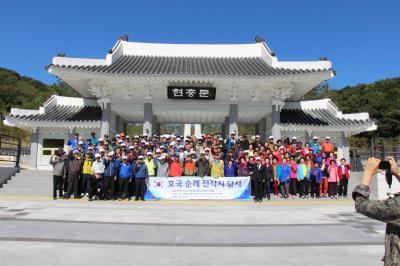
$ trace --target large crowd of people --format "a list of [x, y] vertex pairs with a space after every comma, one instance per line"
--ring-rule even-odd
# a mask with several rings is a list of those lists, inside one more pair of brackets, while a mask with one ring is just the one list
[[126, 199], [145, 200], [148, 178], [152, 176], [168, 177], [191, 176], [209, 176], [217, 178], [222, 177], [251, 176], [251, 191], [255, 202], [260, 202], [264, 199], [279, 198], [287, 199], [300, 198], [330, 198], [347, 197], [347, 187], [351, 165], [342, 157], [339, 161], [335, 155], [335, 149], [328, 136], [323, 140], [316, 137], [309, 143], [303, 143], [295, 138], [275, 141], [271, 135], [267, 141], [263, 142], [259, 135], [250, 138], [246, 135], [238, 136], [232, 131], [226, 139], [215, 135], [189, 136], [185, 137], [171, 134], [158, 136], [136, 135], [131, 137], [122, 132], [111, 138], [106, 135], [99, 139], [93, 131], [90, 138], [85, 139], [77, 133], [68, 142], [69, 149], [65, 151], [60, 149], [49, 161], [53, 166], [53, 199], [62, 198], [66, 199], [88, 197], [88, 200], [122, 200]]

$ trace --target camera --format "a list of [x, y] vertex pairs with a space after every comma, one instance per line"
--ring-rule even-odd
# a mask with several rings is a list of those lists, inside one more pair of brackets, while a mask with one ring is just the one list
[[379, 164], [379, 169], [384, 170], [386, 170], [385, 177], [387, 183], [389, 187], [390, 188], [391, 188], [392, 182], [392, 172], [390, 170], [391, 166], [389, 161], [385, 160], [382, 160]]

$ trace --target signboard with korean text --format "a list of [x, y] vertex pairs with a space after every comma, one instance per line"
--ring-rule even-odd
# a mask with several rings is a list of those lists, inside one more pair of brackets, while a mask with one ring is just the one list
[[215, 100], [216, 94], [216, 88], [212, 87], [187, 87], [173, 86], [169, 86], [168, 85], [167, 90], [168, 99], [185, 99], [206, 100]]
[[148, 183], [148, 188], [145, 197], [148, 200], [158, 200], [162, 199], [175, 200], [249, 200], [251, 196], [250, 189], [250, 177], [221, 177], [217, 178], [209, 177], [183, 176], [181, 177], [150, 177]]

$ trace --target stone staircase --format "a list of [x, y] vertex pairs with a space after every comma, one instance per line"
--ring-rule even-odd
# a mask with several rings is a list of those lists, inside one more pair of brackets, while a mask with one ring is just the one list
[[0, 189], [0, 196], [43, 196], [52, 197], [52, 188], [53, 184], [52, 175], [52, 171], [46, 170], [22, 170], [13, 177], [5, 184]]

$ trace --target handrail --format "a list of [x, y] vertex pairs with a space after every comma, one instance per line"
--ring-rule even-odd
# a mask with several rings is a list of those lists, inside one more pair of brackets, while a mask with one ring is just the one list
[[[0, 161], [16, 162], [15, 163], [15, 167], [19, 168], [20, 166], [20, 162], [22, 150], [22, 138], [18, 136], [13, 136], [1, 133], [0, 134], [0, 149], [6, 151], [1, 155], [5, 155], [9, 157], [13, 157], [16, 159], [0, 159]], [[8, 141], [3, 141], [4, 137]], [[8, 147], [3, 147], [4, 144], [8, 145], [6, 146]], [[13, 140], [16, 142], [9, 142]], [[15, 150], [16, 148], [16, 152], [15, 154]]]

